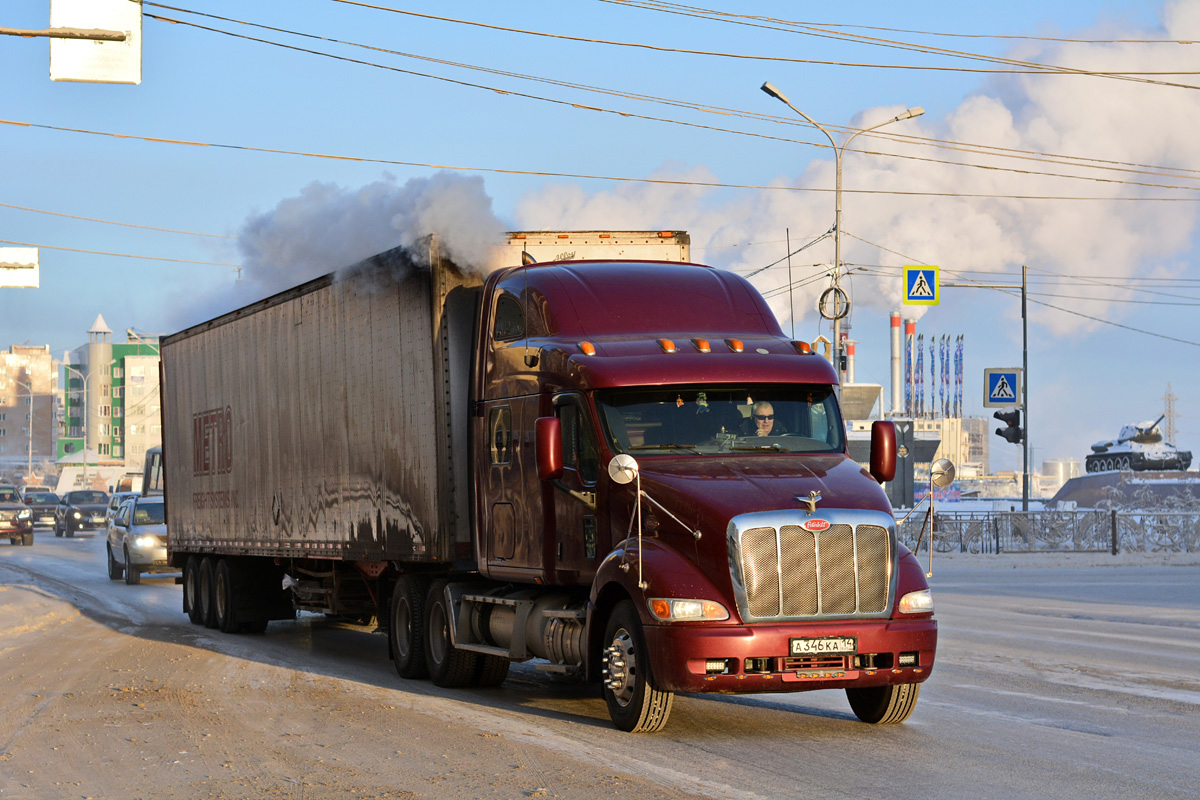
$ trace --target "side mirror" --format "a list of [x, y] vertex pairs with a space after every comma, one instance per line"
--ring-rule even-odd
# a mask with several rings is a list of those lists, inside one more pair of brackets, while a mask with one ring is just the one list
[[881, 420], [873, 422], [871, 439], [870, 474], [880, 483], [891, 481], [895, 477], [897, 461], [897, 440], [894, 422]]
[[559, 479], [563, 474], [561, 421], [556, 417], [541, 417], [535, 420], [535, 445], [538, 476], [541, 481]]
[[930, 476], [931, 483], [938, 488], [946, 488], [952, 484], [956, 475], [956, 471], [952, 462], [944, 458], [936, 461], [931, 465]]

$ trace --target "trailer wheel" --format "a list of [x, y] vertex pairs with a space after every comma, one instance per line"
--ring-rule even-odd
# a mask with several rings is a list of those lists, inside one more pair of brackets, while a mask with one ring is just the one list
[[218, 562], [215, 570], [213, 588], [215, 627], [224, 633], [236, 633], [240, 632], [240, 626], [236, 620], [235, 605], [235, 594], [236, 590], [231, 559], [225, 558]]
[[408, 679], [428, 678], [429, 672], [425, 654], [424, 633], [425, 600], [428, 589], [428, 581], [418, 575], [403, 575], [396, 579], [389, 605], [388, 636], [392, 658], [399, 676]]
[[895, 724], [903, 722], [913, 713], [919, 694], [920, 684], [899, 684], [895, 685], [861, 688], [847, 688], [846, 692], [851, 707], [855, 714], [861, 721], [871, 724]]
[[471, 684], [483, 687], [493, 687], [498, 686], [506, 680], [511, 663], [509, 659], [500, 656], [488, 655], [479, 655], [475, 674]]
[[624, 600], [616, 606], [606, 625], [602, 692], [615, 727], [626, 732], [659, 732], [666, 726], [672, 706], [674, 693], [655, 689], [650, 661], [640, 619], [632, 601]]
[[199, 574], [199, 593], [198, 597], [200, 606], [199, 623], [208, 628], [216, 628], [215, 567], [213, 557], [204, 557], [200, 563]]
[[203, 624], [202, 610], [203, 605], [200, 599], [200, 558], [194, 555], [189, 555], [185, 563], [183, 573], [183, 610], [193, 624]]
[[447, 688], [469, 686], [474, 678], [477, 660], [476, 653], [456, 649], [452, 644], [450, 627], [453, 617], [446, 605], [445, 592], [446, 581], [439, 580], [432, 584], [427, 595], [425, 605], [425, 657], [430, 676], [435, 685]]
[[138, 567], [132, 563], [128, 549], [124, 549], [124, 577], [126, 585], [140, 585], [140, 571]]

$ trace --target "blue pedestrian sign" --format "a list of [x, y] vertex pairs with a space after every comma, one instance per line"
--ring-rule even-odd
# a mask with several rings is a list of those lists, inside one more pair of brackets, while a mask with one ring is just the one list
[[939, 305], [939, 267], [928, 265], [905, 265], [904, 270], [904, 304], [929, 305]]
[[984, 407], [1000, 407], [1009, 408], [1021, 406], [1022, 385], [1021, 387], [1022, 372], [1021, 368], [989, 368], [984, 370], [984, 386], [985, 390]]

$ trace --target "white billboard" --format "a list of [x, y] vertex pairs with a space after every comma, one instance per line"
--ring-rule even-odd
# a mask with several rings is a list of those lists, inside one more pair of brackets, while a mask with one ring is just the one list
[[38, 258], [39, 252], [37, 248], [10, 248], [0, 248], [0, 288], [39, 288], [40, 275]]
[[94, 29], [126, 32], [126, 40], [121, 42], [54, 38], [50, 40], [50, 76], [52, 81], [64, 81], [139, 84], [141, 80], [142, 3], [129, 0], [51, 0], [50, 21], [52, 28]]

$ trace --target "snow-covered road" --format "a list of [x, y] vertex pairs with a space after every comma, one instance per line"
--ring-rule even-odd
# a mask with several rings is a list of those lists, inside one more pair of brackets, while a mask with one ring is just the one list
[[[315, 615], [269, 626], [266, 636], [231, 636], [190, 625], [180, 610], [180, 590], [170, 577], [148, 577], [136, 588], [106, 579], [101, 538], [60, 539], [40, 530], [34, 547], [0, 547], [0, 668], [7, 709], [0, 718], [0, 797], [106, 796], [221, 796], [342, 797], [699, 796], [737, 798], [1113, 798], [1196, 798], [1200, 790], [1200, 556], [1029, 555], [936, 557], [933, 580], [940, 630], [938, 661], [911, 720], [902, 726], [872, 727], [856, 722], [841, 692], [725, 697], [678, 697], [668, 729], [650, 737], [613, 731], [595, 688], [561, 684], [528, 665], [518, 665], [500, 690], [441, 690], [426, 682], [401, 682], [387, 659], [384, 636]], [[103, 653], [103, 690], [92, 701], [103, 704], [119, 674], [143, 699], [126, 713], [146, 714], [141, 739], [137, 772], [126, 771], [116, 746], [94, 750], [58, 749], [64, 718], [82, 726], [98, 714], [110, 734], [126, 712], [78, 711], [87, 691], [88, 652]], [[315, 725], [346, 756], [335, 775], [329, 762], [299, 757]], [[173, 777], [173, 791], [148, 792], [143, 782], [147, 763]], [[252, 770], [231, 754], [218, 769], [210, 757], [217, 746], [235, 754], [254, 749]], [[171, 700], [158, 716], [146, 681]], [[63, 652], [77, 653], [78, 666], [62, 665]], [[71, 741], [89, 743], [80, 727]], [[206, 746], [211, 760], [195, 760]]]

